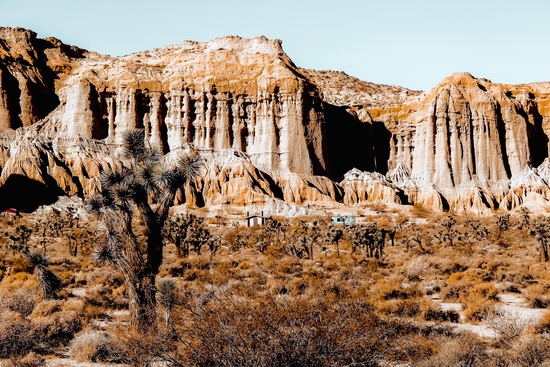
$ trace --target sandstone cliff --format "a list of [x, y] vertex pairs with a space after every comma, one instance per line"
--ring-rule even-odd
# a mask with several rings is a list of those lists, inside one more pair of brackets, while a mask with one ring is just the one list
[[[399, 107], [375, 109], [370, 111], [373, 121], [383, 122], [392, 134], [389, 140], [389, 171], [403, 165], [410, 173], [410, 178], [415, 185], [415, 189], [422, 193], [420, 204], [430, 207], [439, 200], [432, 199], [434, 195], [444, 197], [443, 207], [461, 211], [482, 211], [486, 209], [502, 207], [510, 210], [523, 204], [521, 197], [532, 190], [540, 191], [540, 185], [546, 185], [547, 181], [532, 179], [523, 180], [524, 176], [537, 176], [536, 169], [548, 156], [548, 133], [550, 118], [550, 83], [539, 83], [527, 85], [505, 85], [493, 83], [485, 79], [477, 79], [467, 73], [457, 73], [447, 78], [429, 92], [408, 101]], [[510, 194], [510, 190], [523, 191], [518, 200], [502, 200]]]
[[64, 44], [55, 38], [38, 39], [32, 31], [0, 27], [0, 186], [12, 175], [25, 176], [60, 193], [84, 196], [99, 188], [97, 176], [102, 168], [124, 164], [116, 154], [122, 130], [144, 127], [148, 142], [170, 155], [181, 149], [195, 149], [208, 159], [205, 176], [190, 185], [179, 200], [200, 205], [236, 204], [243, 205], [285, 201], [297, 204], [340, 201], [346, 204], [417, 204], [433, 210], [484, 213], [500, 208], [511, 210], [523, 205], [545, 207], [550, 199], [548, 153], [548, 135], [550, 127], [550, 83], [502, 85], [464, 73], [453, 74], [427, 93], [363, 82], [344, 73], [299, 69], [283, 51], [280, 41], [257, 38], [224, 37], [205, 43], [188, 41], [175, 45], [120, 57], [105, 56]]

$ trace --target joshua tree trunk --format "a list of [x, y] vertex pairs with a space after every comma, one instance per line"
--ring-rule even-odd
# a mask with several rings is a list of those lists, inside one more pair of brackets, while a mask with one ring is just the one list
[[155, 310], [155, 296], [154, 285], [155, 275], [151, 274], [135, 281], [126, 281], [127, 291], [129, 302], [130, 324], [135, 330], [146, 331], [154, 326]]
[[545, 237], [541, 238], [540, 242], [541, 252], [540, 250], [541, 257], [541, 261], [548, 262], [549, 260], [548, 249], [548, 245]]
[[[105, 225], [106, 230], [103, 234], [105, 239], [95, 251], [94, 256], [100, 263], [111, 262], [123, 274], [129, 299], [130, 323], [135, 330], [143, 332], [154, 326], [156, 303], [155, 295], [156, 291], [155, 280], [163, 260], [163, 242], [162, 229], [168, 217], [168, 211], [173, 202], [176, 192], [182, 188], [184, 184], [197, 177], [202, 166], [202, 161], [198, 155], [182, 155], [171, 165], [162, 161], [160, 153], [148, 147], [145, 142], [145, 134], [143, 130], [126, 132], [123, 137], [123, 149], [131, 167], [116, 171], [110, 170], [101, 173], [102, 192], [88, 197], [87, 208], [99, 217]], [[145, 224], [147, 243], [145, 254], [141, 251], [132, 226], [132, 219], [139, 214]], [[151, 207], [150, 202], [159, 203], [155, 208]]]

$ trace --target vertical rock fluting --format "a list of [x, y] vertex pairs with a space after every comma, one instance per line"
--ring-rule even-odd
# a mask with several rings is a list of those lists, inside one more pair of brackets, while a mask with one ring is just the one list
[[45, 49], [52, 45], [47, 41], [37, 39], [34, 32], [19, 28], [0, 27], [0, 77], [0, 131], [11, 129], [16, 129], [22, 126], [29, 126], [48, 115], [59, 103], [54, 86], [55, 73], [46, 65]]
[[[452, 75], [431, 91], [404, 108], [410, 109], [414, 112], [401, 120], [388, 121], [390, 114], [381, 114], [379, 118], [391, 126], [399, 126], [392, 131], [390, 151], [391, 168], [402, 166], [411, 170], [411, 178], [415, 183], [416, 193], [409, 196], [421, 205], [433, 208], [433, 195], [440, 195], [444, 198], [443, 207], [460, 212], [481, 212], [501, 206], [509, 210], [522, 205], [521, 197], [532, 191], [542, 192], [540, 185], [533, 180], [521, 179], [535, 162], [539, 163], [547, 156], [546, 135], [542, 122], [548, 120], [538, 110], [537, 100], [547, 99], [548, 88], [539, 88], [538, 97], [531, 90], [530, 86], [512, 86], [495, 84], [485, 79], [477, 79], [466, 73], [458, 73]], [[509, 200], [511, 189], [520, 192], [518, 200]]]
[[[257, 167], [268, 172], [293, 172], [303, 174], [328, 174], [328, 168], [322, 102], [315, 87], [296, 71], [294, 65], [284, 53], [278, 40], [268, 40], [262, 37], [247, 40], [236, 37], [226, 37], [206, 43], [185, 42], [183, 46], [156, 50], [154, 56], [150, 53], [130, 55], [120, 59], [96, 56], [85, 62], [80, 61], [74, 65], [75, 78], [64, 84], [59, 84], [62, 102], [51, 121], [58, 125], [55, 130], [90, 138], [98, 138], [100, 134], [91, 133], [91, 127], [103, 131], [108, 141], [119, 142], [123, 130], [145, 127], [149, 142], [167, 153], [191, 145], [200, 151], [211, 152], [232, 149], [246, 153]], [[93, 111], [93, 103], [103, 106], [101, 116]]]
[[[514, 209], [519, 206], [546, 203], [550, 198], [548, 171], [550, 120], [550, 84], [502, 85], [461, 72], [450, 76], [428, 93], [422, 94], [402, 88], [362, 82], [343, 73], [310, 71], [297, 68], [282, 50], [280, 41], [257, 38], [224, 37], [205, 43], [187, 41], [182, 44], [116, 58], [100, 55], [66, 45], [53, 38], [39, 40], [32, 31], [0, 27], [0, 130], [11, 140], [0, 147], [1, 182], [5, 182], [9, 173], [23, 174], [56, 187], [59, 192], [85, 194], [97, 188], [98, 161], [105, 154], [116, 164], [116, 146], [125, 130], [144, 127], [148, 142], [165, 153], [194, 148], [219, 166], [209, 172], [209, 179], [192, 187], [196, 202], [225, 202], [237, 199], [239, 192], [247, 192], [245, 202], [258, 202], [263, 197], [299, 202], [341, 200], [348, 204], [412, 202], [435, 210], [481, 213], [499, 208]], [[314, 175], [323, 175], [343, 183], [333, 186]], [[105, 146], [97, 151], [93, 139]], [[13, 148], [14, 140], [21, 141], [21, 148]]]

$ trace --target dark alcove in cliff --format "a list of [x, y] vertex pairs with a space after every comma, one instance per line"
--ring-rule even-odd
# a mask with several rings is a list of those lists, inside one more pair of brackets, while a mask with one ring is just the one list
[[8, 208], [15, 208], [24, 212], [31, 212], [38, 208], [39, 206], [53, 204], [58, 200], [58, 190], [49, 188], [42, 183], [24, 176], [16, 174], [12, 174], [8, 178], [5, 184], [0, 189], [0, 210], [4, 210]]
[[354, 168], [364, 171], [375, 171], [375, 164], [373, 142], [373, 126], [369, 123], [361, 122], [354, 113], [350, 113], [348, 107], [341, 107], [328, 104], [324, 104], [324, 108], [326, 125], [326, 129], [328, 160], [330, 171], [330, 179], [337, 181], [341, 181], [345, 173]]

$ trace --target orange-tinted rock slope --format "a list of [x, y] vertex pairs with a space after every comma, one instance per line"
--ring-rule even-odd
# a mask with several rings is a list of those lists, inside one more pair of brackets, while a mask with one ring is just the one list
[[38, 39], [33, 31], [0, 27], [0, 186], [14, 173], [40, 182], [59, 193], [84, 196], [100, 187], [96, 176], [103, 168], [125, 164], [116, 155], [122, 131], [143, 127], [149, 144], [161, 148], [169, 157], [179, 150], [196, 149], [207, 159], [205, 175], [186, 189], [186, 194], [178, 199], [201, 205], [230, 204], [258, 204], [276, 199], [298, 204], [337, 201], [347, 204], [415, 204], [439, 211], [486, 213], [498, 208], [513, 209], [522, 206], [545, 208], [550, 200], [548, 150], [548, 135], [550, 127], [550, 82], [521, 85], [498, 84], [463, 73], [452, 74], [429, 92], [423, 93], [403, 88], [367, 83], [340, 72], [306, 70], [295, 66], [278, 39], [223, 37], [205, 43], [186, 41], [180, 44], [120, 57], [109, 57], [64, 44], [55, 38]]

